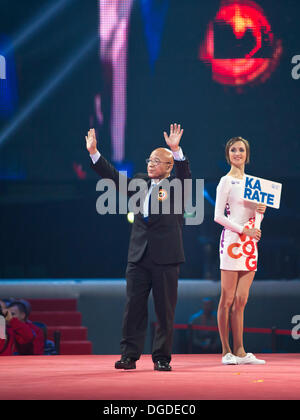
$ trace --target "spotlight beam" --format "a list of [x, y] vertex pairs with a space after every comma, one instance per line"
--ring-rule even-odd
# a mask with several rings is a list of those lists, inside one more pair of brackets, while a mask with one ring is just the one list
[[52, 18], [58, 13], [72, 1], [75, 0], [58, 0], [54, 5], [52, 0], [51, 5], [48, 9], [43, 8], [33, 20], [33, 21], [24, 28], [13, 38], [11, 43], [4, 52], [4, 55], [7, 55], [12, 49], [16, 49], [28, 39]]
[[16, 117], [3, 131], [0, 135], [0, 148], [11, 134], [18, 129], [21, 124], [49, 95], [63, 80], [74, 68], [84, 57], [96, 44], [98, 40], [98, 36], [93, 36], [79, 49], [76, 52], [73, 56], [69, 58], [61, 68], [40, 90], [33, 98], [20, 112]]
[[215, 206], [215, 202], [207, 191], [208, 190], [204, 189], [204, 196], [207, 200], [212, 206]]

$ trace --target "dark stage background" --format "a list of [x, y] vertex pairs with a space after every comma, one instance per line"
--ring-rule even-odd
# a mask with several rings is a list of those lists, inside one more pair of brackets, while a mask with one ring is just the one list
[[299, 131], [300, 81], [295, 76], [293, 57], [300, 54], [299, 0], [218, 1], [214, 0], [99, 0], [31, 0], [14, 2], [1, 0], [0, 53], [0, 175], [1, 235], [0, 278], [124, 278], [130, 226], [125, 215], [98, 215], [96, 211], [96, 176], [91, 169], [84, 137], [91, 126], [96, 128], [101, 152], [119, 168], [137, 172], [145, 170], [144, 160], [153, 149], [164, 144], [162, 132], [173, 122], [181, 123], [185, 131], [181, 146], [190, 159], [193, 178], [204, 178], [206, 191], [204, 223], [199, 226], [187, 226], [183, 229], [187, 263], [182, 266], [181, 277], [219, 280], [218, 244], [221, 227], [213, 222], [215, 191], [219, 180], [228, 170], [224, 156], [224, 145], [231, 136], [243, 136], [251, 143], [251, 163], [246, 169], [247, 173], [283, 183], [281, 210], [268, 209], [262, 225], [262, 239], [259, 245], [259, 267], [256, 279], [294, 279], [300, 277], [300, 219], [299, 215], [300, 147]]

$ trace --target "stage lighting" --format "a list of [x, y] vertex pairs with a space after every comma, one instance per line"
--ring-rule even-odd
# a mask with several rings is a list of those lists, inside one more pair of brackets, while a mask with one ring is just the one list
[[7, 139], [20, 125], [47, 97], [62, 81], [74, 68], [77, 63], [90, 51], [92, 47], [96, 45], [97, 38], [98, 37], [94, 36], [86, 42], [75, 54], [70, 57], [62, 67], [44, 86], [25, 107], [21, 111], [17, 116], [4, 130], [0, 135], [0, 147]]
[[8, 54], [11, 49], [15, 50], [17, 48], [22, 44], [39, 29], [49, 21], [53, 17], [65, 7], [73, 0], [61, 0], [53, 4], [52, 0], [49, 2], [49, 6], [40, 11], [38, 15], [33, 18], [31, 23], [29, 23], [21, 30], [19, 32], [12, 40], [11, 44], [8, 46], [8, 50], [5, 51], [5, 55]]
[[224, 85], [235, 86], [240, 94], [243, 91], [242, 86], [250, 84], [263, 83], [271, 76], [278, 64], [282, 54], [282, 44], [281, 40], [277, 39], [272, 31], [271, 25], [261, 6], [251, 0], [233, 0], [226, 3], [221, 3], [219, 11], [213, 20], [209, 23], [204, 42], [201, 45], [199, 51], [199, 59], [211, 67], [213, 80]]

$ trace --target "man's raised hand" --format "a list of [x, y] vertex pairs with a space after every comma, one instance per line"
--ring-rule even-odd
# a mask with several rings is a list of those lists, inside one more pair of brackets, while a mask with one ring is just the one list
[[170, 135], [168, 136], [166, 132], [163, 133], [164, 135], [165, 140], [170, 149], [174, 152], [178, 151], [179, 149], [179, 144], [184, 130], [182, 129], [180, 124], [177, 125], [176, 123], [170, 125]]
[[96, 136], [95, 129], [90, 129], [87, 136], [85, 136], [86, 142], [86, 147], [88, 151], [91, 155], [96, 153], [97, 151], [97, 141]]

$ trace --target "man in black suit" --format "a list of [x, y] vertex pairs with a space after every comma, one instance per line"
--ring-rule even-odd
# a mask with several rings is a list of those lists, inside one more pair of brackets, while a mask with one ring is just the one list
[[[142, 205], [142, 211], [135, 215], [130, 240], [126, 273], [127, 289], [127, 301], [123, 321], [123, 336], [121, 340], [121, 359], [115, 363], [115, 369], [134, 369], [143, 349], [146, 333], [148, 315], [147, 306], [149, 294], [152, 289], [154, 303], [158, 324], [153, 342], [152, 357], [155, 370], [170, 371], [170, 366], [173, 335], [173, 326], [177, 295], [179, 271], [180, 263], [185, 261], [182, 238], [182, 232], [184, 207], [182, 193], [180, 196], [181, 206], [178, 206], [178, 195], [171, 189], [164, 189], [164, 180], [172, 181], [171, 171], [175, 165], [176, 179], [180, 181], [183, 188], [183, 180], [191, 178], [191, 174], [188, 161], [184, 156], [182, 150], [179, 145], [183, 132], [179, 124], [172, 124], [170, 128], [170, 135], [164, 132], [165, 141], [171, 150], [163, 148], [155, 149], [147, 160], [147, 174], [138, 174], [134, 178], [145, 180], [146, 187]], [[93, 169], [103, 178], [112, 179], [119, 187], [119, 172], [98, 152], [95, 130], [91, 129], [86, 137], [87, 149], [91, 156]], [[158, 214], [152, 214], [153, 205], [148, 204], [156, 200], [158, 205]], [[163, 202], [171, 207], [169, 212], [163, 211]], [[127, 182], [132, 181], [127, 177]]]

